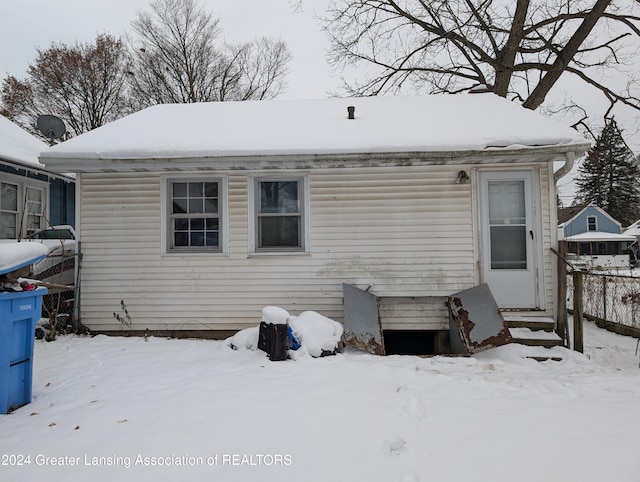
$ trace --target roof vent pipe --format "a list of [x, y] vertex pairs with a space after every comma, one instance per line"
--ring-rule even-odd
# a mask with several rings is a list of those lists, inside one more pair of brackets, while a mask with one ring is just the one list
[[351, 120], [355, 119], [355, 106], [349, 106], [347, 107], [348, 115], [348, 119], [352, 119]]

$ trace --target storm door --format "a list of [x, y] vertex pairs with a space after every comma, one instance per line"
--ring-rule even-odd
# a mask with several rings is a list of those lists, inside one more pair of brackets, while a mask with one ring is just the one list
[[500, 308], [534, 309], [538, 307], [538, 298], [535, 247], [539, 234], [534, 221], [532, 197], [532, 171], [481, 171], [479, 176], [480, 184], [480, 241], [481, 245], [480, 266], [483, 282], [488, 284]]

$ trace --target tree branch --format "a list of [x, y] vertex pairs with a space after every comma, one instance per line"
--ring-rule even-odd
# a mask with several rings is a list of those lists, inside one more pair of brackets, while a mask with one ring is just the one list
[[599, 19], [610, 4], [612, 0], [597, 0], [591, 11], [586, 15], [581, 24], [559, 54], [551, 69], [546, 73], [523, 104], [524, 108], [535, 109], [541, 105], [549, 91], [553, 87], [576, 53], [581, 45], [593, 29]]

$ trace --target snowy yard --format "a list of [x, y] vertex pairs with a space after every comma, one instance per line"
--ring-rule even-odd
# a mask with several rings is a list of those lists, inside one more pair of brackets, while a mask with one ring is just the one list
[[65, 336], [52, 343], [36, 341], [34, 368], [33, 402], [8, 415], [0, 415], [0, 479], [4, 481], [252, 481], [476, 481], [600, 481], [633, 482], [640, 480], [640, 372], [635, 339], [608, 333], [587, 322], [585, 329], [585, 356], [559, 348], [551, 350], [564, 361], [540, 363], [524, 358], [527, 349], [514, 344], [466, 358], [396, 356], [378, 357], [351, 350], [337, 356], [271, 363], [261, 351], [233, 351], [219, 341]]

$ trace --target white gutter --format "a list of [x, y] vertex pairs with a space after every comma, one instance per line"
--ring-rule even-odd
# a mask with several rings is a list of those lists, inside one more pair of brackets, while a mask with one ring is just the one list
[[66, 182], [75, 182], [75, 174], [61, 173], [47, 170], [45, 166], [41, 164], [36, 165], [34, 164], [8, 159], [0, 159], [1, 162], [17, 170], [29, 171], [41, 175], [51, 178], [62, 180]]

